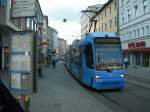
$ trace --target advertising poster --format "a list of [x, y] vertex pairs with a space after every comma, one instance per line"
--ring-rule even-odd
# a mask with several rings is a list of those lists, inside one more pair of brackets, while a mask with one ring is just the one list
[[10, 77], [11, 81], [10, 86], [12, 90], [16, 90], [22, 93], [31, 93], [32, 91], [32, 83], [33, 63], [33, 40], [34, 36], [32, 31], [28, 31], [24, 32], [17, 32], [12, 34], [11, 47], [10, 67]]
[[11, 52], [11, 70], [13, 71], [17, 71], [21, 72], [19, 71], [30, 72], [31, 70], [31, 55], [32, 41], [31, 34], [29, 33], [21, 33], [19, 34], [14, 34], [12, 37]]
[[12, 73], [11, 78], [11, 88], [17, 89], [21, 89], [21, 74], [19, 73]]

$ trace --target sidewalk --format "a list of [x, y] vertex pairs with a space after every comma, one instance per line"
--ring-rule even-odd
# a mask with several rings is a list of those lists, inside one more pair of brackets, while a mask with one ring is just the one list
[[129, 66], [126, 70], [125, 68], [125, 73], [126, 81], [127, 81], [134, 84], [144, 87], [150, 89], [150, 68], [146, 68], [140, 67]]
[[[34, 93], [31, 97], [31, 108], [32, 112], [112, 112], [109, 109], [99, 102], [94, 98], [79, 85], [67, 72], [62, 64], [58, 64], [55, 70], [49, 67], [43, 67], [43, 77], [38, 79], [38, 93]], [[148, 68], [135, 67], [129, 66], [127, 70], [126, 68], [125, 71], [126, 81], [134, 84], [139, 85], [142, 87], [146, 87], [146, 88], [150, 89], [150, 69]], [[8, 70], [0, 70], [0, 77], [7, 87], [9, 84], [9, 74]]]
[[139, 67], [129, 66], [128, 69], [125, 69], [125, 73], [127, 74], [131, 74], [130, 75], [142, 78], [145, 78], [150, 80], [150, 68]]
[[38, 88], [39, 88], [38, 93], [32, 95], [31, 98], [31, 111], [34, 112], [112, 112], [112, 111], [99, 102], [79, 85], [67, 72], [62, 64], [57, 64], [57, 68], [53, 69], [49, 67], [44, 67], [42, 71], [43, 71], [43, 77], [39, 79], [39, 83]]

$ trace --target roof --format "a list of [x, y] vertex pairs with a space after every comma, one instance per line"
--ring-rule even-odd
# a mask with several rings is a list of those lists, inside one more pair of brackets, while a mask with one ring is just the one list
[[98, 15], [108, 6], [110, 5], [108, 4], [112, 4], [110, 3], [114, 1], [112, 0], [108, 0], [108, 2], [104, 4], [96, 14], [96, 15], [93, 16], [92, 19], [96, 17]]
[[79, 47], [87, 45], [93, 42], [93, 39], [98, 38], [111, 37], [117, 37], [115, 33], [116, 32], [89, 32], [91, 33], [87, 33], [85, 37], [86, 38], [84, 38], [78, 42], [78, 45]]
[[86, 34], [86, 38], [89, 37], [115, 37], [116, 36], [115, 32], [91, 32]]

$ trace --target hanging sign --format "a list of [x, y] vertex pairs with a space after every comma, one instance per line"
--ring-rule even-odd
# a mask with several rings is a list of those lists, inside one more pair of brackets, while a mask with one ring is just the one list
[[30, 17], [35, 16], [35, 12], [36, 0], [12, 0], [12, 9], [11, 14], [12, 12], [12, 17]]

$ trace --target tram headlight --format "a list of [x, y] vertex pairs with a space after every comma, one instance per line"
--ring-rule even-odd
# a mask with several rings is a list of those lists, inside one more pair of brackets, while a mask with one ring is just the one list
[[124, 78], [124, 75], [122, 74], [118, 76], [121, 78]]
[[96, 75], [95, 78], [97, 79], [102, 77], [100, 75]]

